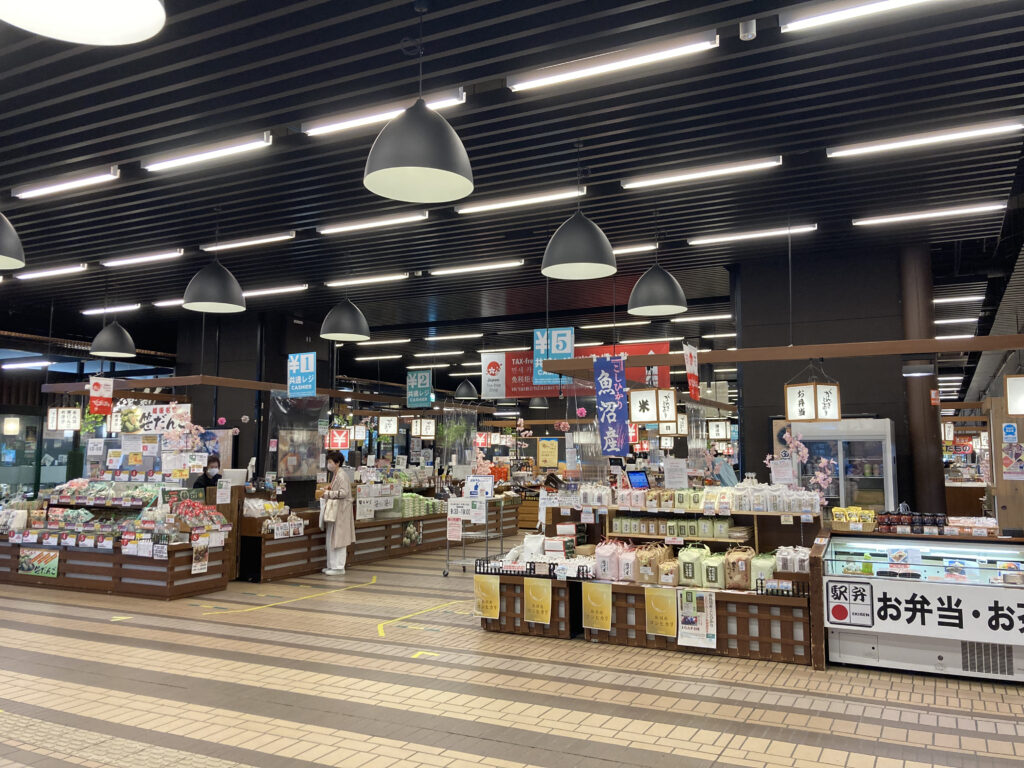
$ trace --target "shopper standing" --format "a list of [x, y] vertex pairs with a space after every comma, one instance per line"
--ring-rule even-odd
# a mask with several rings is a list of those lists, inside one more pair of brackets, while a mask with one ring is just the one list
[[322, 496], [321, 501], [320, 525], [326, 529], [326, 546], [327, 566], [322, 572], [328, 575], [344, 575], [347, 558], [347, 547], [355, 541], [354, 515], [351, 488], [353, 477], [351, 469], [343, 467], [344, 459], [340, 452], [334, 450], [327, 455], [326, 464], [327, 470], [333, 475], [330, 487]]

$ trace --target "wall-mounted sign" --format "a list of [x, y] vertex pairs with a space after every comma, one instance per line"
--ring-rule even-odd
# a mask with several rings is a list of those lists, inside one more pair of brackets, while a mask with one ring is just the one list
[[381, 416], [379, 419], [379, 433], [383, 436], [387, 435], [394, 436], [398, 434], [398, 416]]
[[714, 441], [728, 441], [730, 438], [730, 424], [728, 420], [707, 420], [708, 434], [708, 439]]
[[433, 439], [436, 434], [436, 423], [434, 419], [422, 419], [421, 424], [421, 437], [425, 439]]
[[1024, 375], [1006, 375], [1004, 379], [1004, 389], [1006, 397], [1007, 411], [1008, 415], [1015, 416], [1024, 416]]
[[[120, 411], [120, 429], [114, 430], [132, 434], [137, 433], [143, 433], [154, 434], [180, 430], [191, 423], [191, 404], [176, 404], [147, 405], [127, 407]], [[118, 417], [116, 412], [111, 418]]]

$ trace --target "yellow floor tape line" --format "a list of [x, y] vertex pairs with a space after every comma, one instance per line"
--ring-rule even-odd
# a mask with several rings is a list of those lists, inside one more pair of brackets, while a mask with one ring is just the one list
[[263, 605], [253, 606], [241, 609], [222, 610], [205, 612], [201, 615], [213, 615], [222, 616], [230, 614], [239, 613], [252, 612], [263, 609], [283, 605], [327, 595], [360, 587], [370, 586], [377, 582], [377, 576], [373, 576], [369, 582], [352, 585], [336, 589], [323, 591], [299, 597]]
[[438, 610], [442, 608], [460, 603], [467, 602], [467, 600], [457, 600], [444, 603], [419, 611], [379, 623], [377, 627], [378, 637], [385, 637], [384, 626], [427, 613]]

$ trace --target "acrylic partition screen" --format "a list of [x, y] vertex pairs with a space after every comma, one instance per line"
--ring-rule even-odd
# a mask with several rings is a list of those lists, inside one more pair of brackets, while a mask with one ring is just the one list
[[323, 471], [322, 458], [324, 437], [320, 428], [327, 425], [329, 400], [325, 397], [289, 398], [285, 391], [273, 391], [269, 400], [267, 432], [268, 438], [265, 466], [267, 472], [276, 472], [279, 479], [290, 480], [315, 480], [317, 473]]

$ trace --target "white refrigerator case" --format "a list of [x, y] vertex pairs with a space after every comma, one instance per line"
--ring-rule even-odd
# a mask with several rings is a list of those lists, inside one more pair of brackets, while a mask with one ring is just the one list
[[1024, 584], [1024, 545], [983, 538], [977, 542], [844, 536], [834, 535], [824, 556], [823, 595], [829, 658], [832, 662], [1024, 682]]
[[807, 465], [796, 465], [801, 486], [806, 488], [817, 467], [817, 459], [824, 457], [837, 460], [832, 472], [837, 478], [825, 493], [829, 507], [857, 506], [882, 512], [895, 510], [898, 503], [895, 476], [895, 451], [893, 443], [893, 425], [891, 419], [846, 419], [836, 422], [793, 423], [792, 428], [808, 448], [811, 455]]

